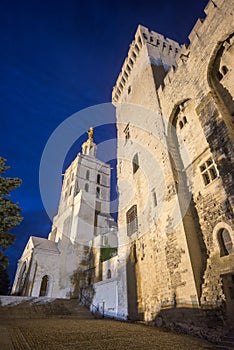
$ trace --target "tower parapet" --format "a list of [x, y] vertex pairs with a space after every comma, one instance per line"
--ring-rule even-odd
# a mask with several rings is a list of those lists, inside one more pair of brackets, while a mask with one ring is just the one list
[[169, 70], [171, 66], [176, 66], [176, 59], [179, 54], [181, 47], [177, 42], [171, 39], [167, 38], [160, 34], [150, 30], [142, 25], [139, 25], [135, 34], [135, 38], [131, 44], [128, 53], [127, 57], [124, 62], [122, 69], [117, 79], [116, 84], [113, 89], [112, 94], [112, 99], [113, 103], [119, 102], [120, 96], [122, 95], [123, 91], [129, 88], [128, 83], [132, 72], [140, 56], [142, 51], [146, 48], [149, 59], [149, 63], [153, 65], [163, 65], [166, 72]]

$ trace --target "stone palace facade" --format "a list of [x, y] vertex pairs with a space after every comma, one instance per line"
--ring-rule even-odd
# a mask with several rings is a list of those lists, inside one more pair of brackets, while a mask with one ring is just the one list
[[[96, 148], [91, 130], [87, 141], [82, 147], [82, 151], [66, 171], [58, 213], [54, 220], [52, 230], [47, 240], [41, 238], [31, 237], [20, 260], [12, 292], [25, 295], [61, 297], [83, 296], [106, 314], [117, 318], [163, 322], [172, 309], [172, 318], [176, 319], [175, 309], [194, 310], [212, 310], [223, 313], [229, 322], [233, 322], [234, 308], [234, 198], [233, 173], [234, 153], [233, 149], [234, 133], [234, 1], [215, 0], [209, 2], [205, 9], [206, 18], [198, 20], [189, 36], [190, 44], [181, 46], [176, 42], [142, 26], [138, 28], [112, 93], [112, 101], [116, 108], [116, 121], [118, 133], [117, 162], [117, 180], [119, 195], [118, 228], [109, 214], [110, 168], [95, 157]], [[109, 257], [103, 257], [106, 248], [109, 252]]]

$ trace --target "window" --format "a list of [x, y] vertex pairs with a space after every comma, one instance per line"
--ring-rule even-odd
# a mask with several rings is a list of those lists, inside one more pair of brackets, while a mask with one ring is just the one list
[[96, 198], [100, 198], [100, 187], [97, 187], [96, 190]]
[[107, 279], [110, 279], [111, 277], [111, 270], [109, 268], [107, 271]]
[[200, 169], [204, 184], [205, 184], [205, 186], [212, 182], [212, 181], [218, 177], [217, 171], [213, 160], [210, 158], [200, 166]]
[[85, 191], [88, 192], [89, 190], [89, 186], [86, 182], [85, 187]]
[[183, 118], [183, 123], [186, 124], [187, 123], [187, 119], [185, 115]]
[[72, 191], [72, 187], [71, 185], [69, 192], [69, 197], [71, 195]]
[[188, 123], [187, 117], [185, 116], [184, 115], [182, 119], [182, 116], [178, 122], [179, 128], [182, 129], [185, 125], [186, 124]]
[[128, 141], [126, 140], [130, 139], [130, 135], [129, 124], [127, 124], [126, 128], [124, 130], [125, 137], [125, 141]]
[[135, 154], [133, 158], [132, 164], [133, 168], [133, 174], [135, 174], [139, 167], [139, 161], [138, 154]]
[[233, 250], [233, 246], [231, 238], [229, 233], [227, 229], [221, 229], [218, 233], [218, 240], [220, 248], [220, 257], [224, 256], [229, 255], [231, 254]]
[[127, 235], [130, 236], [135, 232], [138, 230], [138, 226], [137, 211], [137, 205], [133, 205], [127, 212], [126, 214], [127, 228]]
[[90, 176], [90, 171], [88, 169], [86, 172], [86, 180], [89, 180]]
[[226, 75], [228, 73], [228, 69], [225, 65], [223, 66], [222, 66], [221, 70], [223, 75]]
[[158, 206], [157, 205], [157, 196], [155, 190], [153, 190], [152, 193], [152, 198], [154, 207]]
[[100, 184], [101, 176], [99, 173], [97, 176], [97, 184]]
[[132, 93], [131, 92], [131, 86], [129, 86], [128, 89], [128, 94]]

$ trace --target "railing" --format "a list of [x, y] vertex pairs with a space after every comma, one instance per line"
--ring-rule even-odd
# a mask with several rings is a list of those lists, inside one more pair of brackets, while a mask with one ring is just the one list
[[83, 294], [83, 293], [82, 289], [79, 294], [79, 300], [81, 303], [81, 304], [90, 309], [91, 312], [95, 317], [100, 318], [104, 318], [104, 307], [102, 308], [102, 312], [100, 312], [99, 307], [92, 303], [92, 299]]

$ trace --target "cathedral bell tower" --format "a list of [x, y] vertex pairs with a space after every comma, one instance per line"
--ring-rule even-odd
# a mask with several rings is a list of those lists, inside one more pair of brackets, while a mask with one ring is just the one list
[[57, 242], [65, 237], [69, 238], [73, 242], [89, 245], [93, 238], [106, 232], [106, 219], [110, 211], [110, 181], [111, 169], [109, 165], [96, 158], [97, 146], [94, 141], [94, 129], [91, 127], [88, 132], [88, 138], [82, 145], [82, 152], [78, 153], [76, 157], [67, 169], [64, 175], [63, 184], [61, 193], [58, 213], [53, 222], [52, 234], [48, 238]]

